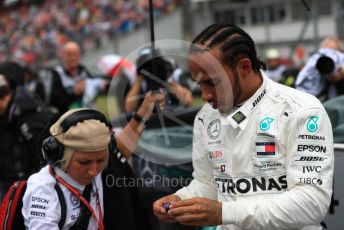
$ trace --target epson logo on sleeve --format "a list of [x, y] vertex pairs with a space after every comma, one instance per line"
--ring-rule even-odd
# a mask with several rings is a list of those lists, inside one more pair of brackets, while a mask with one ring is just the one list
[[49, 204], [49, 200], [44, 198], [32, 196], [34, 197], [31, 198], [32, 202], [36, 202], [41, 203]]
[[297, 147], [297, 152], [300, 153], [306, 152], [315, 153], [325, 153], [323, 154], [327, 153], [327, 146], [323, 145], [319, 145], [303, 144], [298, 144]]

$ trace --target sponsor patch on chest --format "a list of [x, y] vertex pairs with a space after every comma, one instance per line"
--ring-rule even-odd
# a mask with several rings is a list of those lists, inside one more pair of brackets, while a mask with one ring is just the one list
[[217, 149], [219, 150], [209, 151], [208, 154], [208, 159], [211, 161], [219, 161], [224, 159], [224, 151], [221, 149]]
[[243, 196], [264, 193], [281, 193], [287, 189], [287, 184], [286, 175], [278, 175], [271, 177], [264, 177], [242, 178], [229, 178], [215, 177], [215, 181], [218, 186], [218, 191], [223, 194], [226, 194], [232, 196]]
[[276, 149], [275, 142], [267, 141], [257, 141], [255, 145], [256, 151], [258, 157], [271, 156], [275, 156], [276, 154]]
[[255, 174], [260, 175], [269, 175], [281, 173], [285, 173], [284, 164], [283, 160], [282, 159], [278, 160], [264, 160], [257, 158], [259, 159], [254, 160], [254, 166], [253, 164]]

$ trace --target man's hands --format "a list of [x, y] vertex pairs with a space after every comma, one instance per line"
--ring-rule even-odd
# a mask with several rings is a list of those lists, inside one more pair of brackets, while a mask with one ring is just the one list
[[[217, 201], [198, 197], [184, 200], [180, 200], [178, 196], [174, 195], [170, 195], [162, 198], [156, 201], [153, 205], [153, 209], [156, 216], [162, 221], [168, 222], [172, 222], [176, 221], [182, 224], [188, 225], [199, 226], [214, 226], [222, 224], [222, 203]], [[165, 202], [169, 202], [171, 204], [168, 212], [162, 207]]]
[[158, 200], [154, 202], [153, 207], [154, 214], [158, 217], [159, 220], [170, 223], [176, 222], [174, 217], [168, 215], [165, 208], [162, 206], [166, 203], [169, 203], [170, 205], [170, 206], [176, 202], [181, 200], [178, 196], [174, 195], [170, 195], [161, 198]]

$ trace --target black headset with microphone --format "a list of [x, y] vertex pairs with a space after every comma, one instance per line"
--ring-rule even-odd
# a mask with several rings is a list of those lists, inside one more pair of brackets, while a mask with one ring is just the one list
[[[83, 109], [85, 110], [80, 110], [73, 113], [68, 116], [61, 122], [60, 127], [62, 131], [59, 135], [66, 132], [73, 126], [80, 122], [87, 120], [93, 120], [91, 119], [97, 120], [103, 123], [110, 129], [113, 129], [111, 124], [102, 113], [92, 109]], [[53, 135], [48, 136], [42, 143], [41, 149], [42, 151], [42, 156], [45, 162], [50, 164], [54, 164], [61, 160], [63, 156], [64, 150], [64, 145], [57, 140]], [[117, 153], [117, 146], [116, 141], [113, 135], [111, 135], [111, 140], [109, 144], [109, 153]]]

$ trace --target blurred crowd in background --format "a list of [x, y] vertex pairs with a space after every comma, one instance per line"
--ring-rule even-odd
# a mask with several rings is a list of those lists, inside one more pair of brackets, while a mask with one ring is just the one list
[[[98, 1], [88, 0], [61, 0], [57, 1], [51, 0], [41, 0], [32, 2], [21, 2], [17, 5], [10, 8], [0, 9], [0, 61], [9, 60], [17, 61], [23, 63], [28, 64], [32, 67], [40, 67], [49, 65], [49, 62], [56, 58], [56, 50], [69, 40], [77, 41], [81, 46], [82, 51], [100, 47], [105, 39], [113, 39], [117, 34], [124, 33], [128, 33], [146, 22], [148, 18], [148, 0], [102, 0]], [[159, 0], [154, 2], [154, 13], [155, 17], [168, 14], [174, 11], [180, 0]]]

